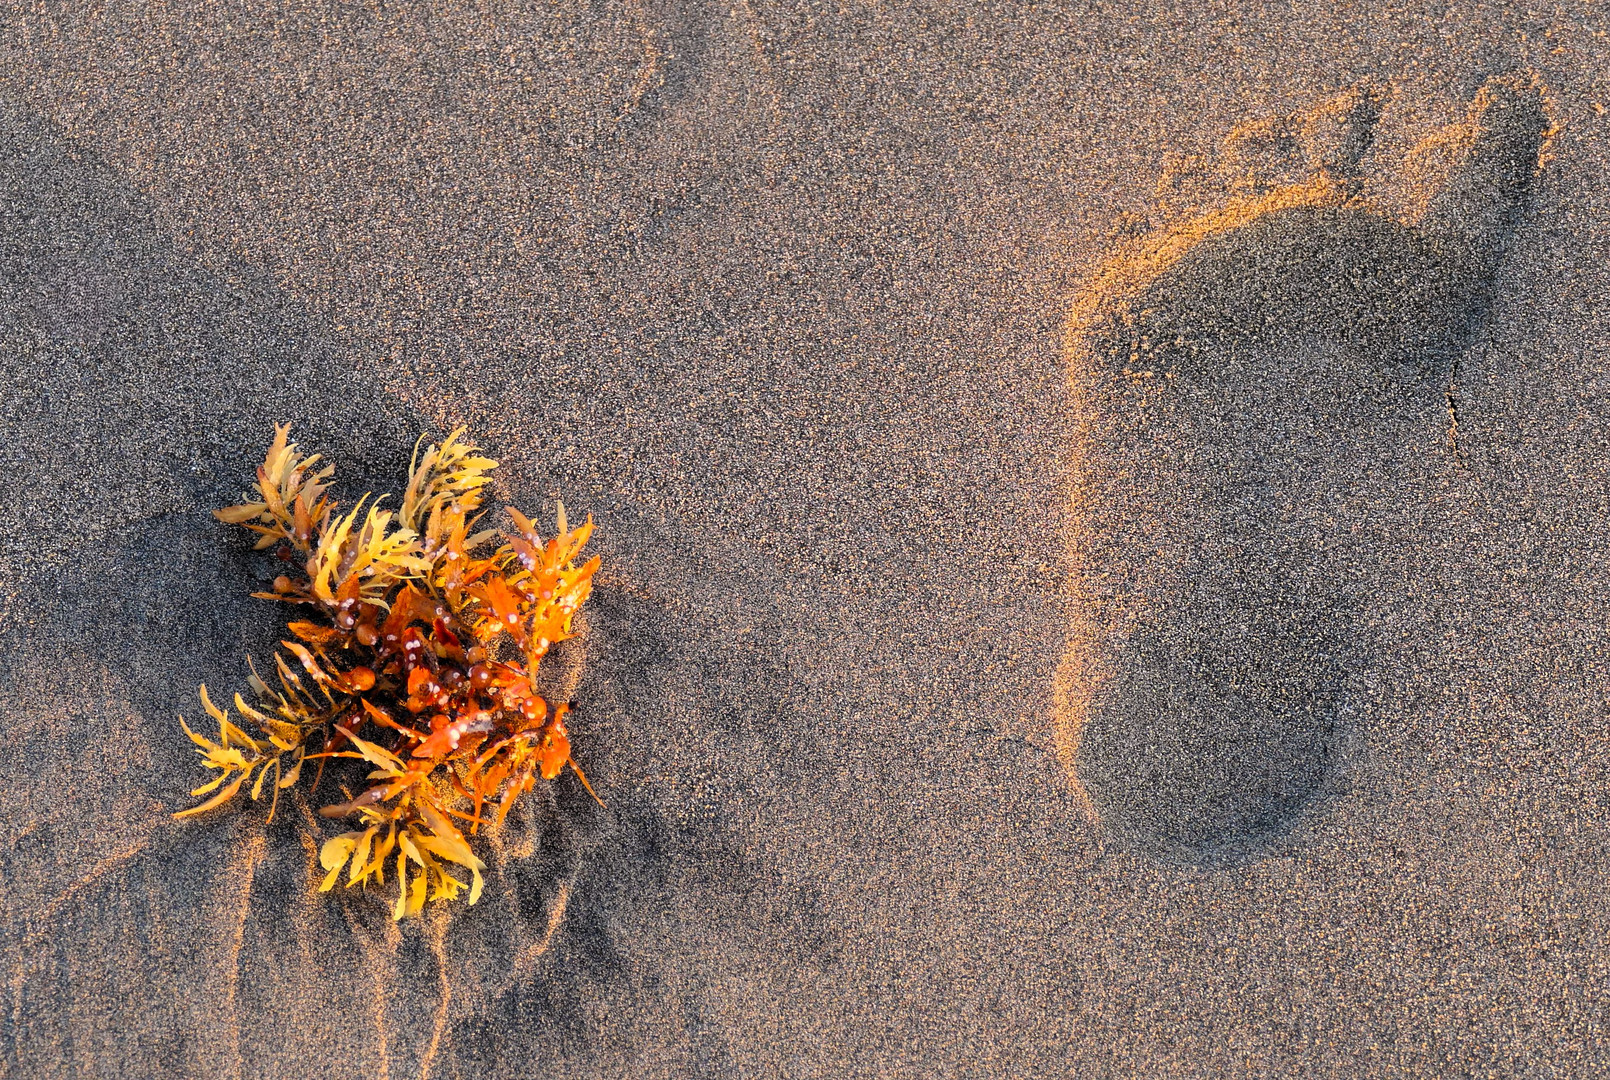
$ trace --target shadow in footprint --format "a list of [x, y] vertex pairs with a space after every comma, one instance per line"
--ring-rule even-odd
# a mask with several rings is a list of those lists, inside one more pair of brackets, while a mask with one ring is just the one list
[[1112, 838], [1160, 856], [1209, 863], [1253, 853], [1289, 828], [1333, 776], [1355, 675], [1372, 660], [1356, 621], [1370, 573], [1371, 501], [1413, 465], [1407, 449], [1444, 415], [1450, 367], [1484, 320], [1491, 283], [1539, 163], [1547, 123], [1541, 87], [1529, 76], [1490, 78], [1471, 103], [1466, 121], [1436, 137], [1456, 147], [1455, 164], [1414, 222], [1401, 221], [1367, 201], [1360, 167], [1380, 110], [1372, 93], [1359, 89], [1300, 118], [1238, 127], [1225, 156], [1239, 168], [1263, 158], [1276, 177], [1298, 159], [1309, 176], [1298, 183], [1263, 183], [1244, 173], [1222, 208], [1135, 243], [1097, 272], [1075, 300], [1065, 351], [1082, 424], [1073, 519], [1074, 553], [1084, 597], [1058, 681], [1058, 746], [1092, 812]]

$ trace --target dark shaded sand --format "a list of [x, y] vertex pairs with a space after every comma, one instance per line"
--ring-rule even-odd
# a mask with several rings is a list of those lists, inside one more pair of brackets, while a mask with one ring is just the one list
[[[1, 1077], [1597, 1076], [1607, 1063], [1606, 613], [1609, 609], [1606, 105], [1610, 44], [1597, 6], [1119, 6], [595, 2], [474, 9], [186, 4], [16, 9], [0, 38], [0, 608]], [[492, 844], [481, 903], [393, 924], [387, 895], [316, 894], [315, 845], [331, 828], [301, 799], [174, 823], [199, 772], [174, 715], [196, 715], [195, 684], [235, 689], [276, 638], [274, 610], [244, 595], [264, 569], [206, 511], [232, 497], [282, 419], [336, 462], [346, 496], [394, 488], [417, 430], [468, 423], [503, 462], [503, 494], [524, 508], [594, 513], [607, 566], [592, 602], [572, 731], [605, 811], [563, 778]], [[1114, 408], [1070, 396], [1064, 324], [1083, 286], [1136, 238], [1306, 180], [1308, 145], [1342, 191], [1382, 208], [1375, 218], [1314, 197], [1195, 245], [1198, 288], [1163, 293], [1152, 318], [1213, 338], [1222, 379], [1140, 377]], [[1407, 151], [1459, 122], [1490, 76], [1525, 70], [1548, 88], [1553, 157], [1508, 225], [1456, 215], [1471, 252], [1412, 253], [1432, 191], [1480, 193], [1454, 139]], [[1113, 670], [1077, 757], [1097, 825], [1059, 757], [1055, 675], [1099, 620], [1113, 620]], [[1316, 332], [1295, 340], [1244, 321], [1244, 311], [1309, 311]], [[1228, 739], [1137, 716], [1242, 724]]]

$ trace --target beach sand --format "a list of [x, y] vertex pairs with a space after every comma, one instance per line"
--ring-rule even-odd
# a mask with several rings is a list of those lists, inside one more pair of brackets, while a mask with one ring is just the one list
[[[1610, 26], [1597, 6], [1120, 6], [599, 2], [433, 10], [201, 4], [14, 7], [0, 36], [0, 464], [0, 881], [0, 1076], [349, 1077], [722, 1076], [1596, 1076], [1610, 1068], [1606, 666], [1610, 231]], [[1327, 480], [1364, 537], [1347, 559], [1347, 699], [1321, 789], [1249, 856], [1200, 864], [1123, 842], [1091, 817], [1058, 734], [1056, 678], [1088, 612], [1078, 488], [1094, 423], [1070, 389], [1064, 324], [1086, 281], [1120, 246], [1230, 198], [1223, 142], [1237, 125], [1297, 113], [1366, 83], [1381, 92], [1367, 191], [1403, 213], [1428, 183], [1400, 163], [1498, 72], [1526, 70], [1546, 85], [1557, 132], [1496, 273], [1482, 330], [1417, 406], [1382, 420], [1357, 473]], [[551, 522], [553, 499], [596, 519], [604, 567], [588, 612], [574, 749], [607, 810], [565, 776], [490, 844], [487, 895], [394, 924], [386, 894], [317, 893], [317, 840], [335, 831], [302, 799], [174, 822], [202, 773], [175, 717], [198, 715], [197, 683], [234, 690], [277, 641], [280, 611], [246, 596], [264, 570], [209, 510], [234, 501], [280, 422], [335, 463], [344, 495], [398, 489], [416, 434], [466, 424], [500, 462], [499, 495]], [[1187, 516], [1152, 537], [1166, 559], [1198, 543]], [[1131, 482], [1114, 507], [1156, 508], [1157, 491]]]

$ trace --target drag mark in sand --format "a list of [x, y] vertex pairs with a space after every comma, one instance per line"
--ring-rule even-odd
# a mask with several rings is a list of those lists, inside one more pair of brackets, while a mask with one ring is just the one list
[[617, 128], [636, 113], [655, 85], [663, 80], [663, 67], [665, 52], [656, 39], [657, 35], [643, 5], [641, 3], [633, 5], [637, 29], [641, 32], [643, 52], [639, 75], [632, 87], [627, 100], [613, 120]]
[[240, 1033], [241, 1027], [237, 1004], [246, 926], [250, 915], [252, 893], [257, 869], [266, 853], [266, 840], [261, 832], [247, 838], [242, 845], [240, 861], [244, 862], [244, 880], [237, 891], [238, 907], [234, 915], [228, 955], [224, 967], [224, 1010], [230, 1018], [228, 1027], [233, 1066], [233, 1076], [238, 1079], [243, 1074], [243, 1060]]
[[445, 940], [448, 927], [448, 919], [438, 917], [424, 935], [430, 951], [438, 966], [438, 982], [440, 998], [433, 1016], [431, 1038], [421, 1056], [420, 1071], [420, 1080], [428, 1080], [431, 1068], [439, 1051], [442, 1037], [445, 1032], [453, 995], [446, 951]]
[[775, 35], [767, 25], [751, 0], [739, 0], [748, 27], [759, 70], [764, 73], [765, 79], [770, 89], [767, 102], [768, 122], [774, 132], [782, 122], [783, 110], [777, 84], [773, 54], [775, 50]]
[[552, 904], [543, 937], [522, 951], [515, 962], [514, 969], [516, 978], [527, 970], [543, 955], [548, 951], [565, 913], [571, 893], [571, 881], [567, 880], [561, 883]]
[[14, 1042], [19, 1039], [23, 1021], [22, 1012], [23, 989], [32, 970], [29, 957], [44, 941], [59, 932], [56, 922], [65, 907], [81, 893], [107, 874], [132, 860], [149, 846], [149, 838], [144, 838], [97, 861], [86, 874], [70, 885], [47, 904], [39, 916], [38, 928], [30, 930], [24, 937], [10, 984], [11, 1000], [11, 1038]]
[[[1424, 188], [1420, 212], [1400, 218], [1370, 201], [1362, 165], [1381, 109], [1377, 93], [1361, 87], [1305, 115], [1235, 128], [1225, 155], [1251, 164], [1247, 179], [1215, 209], [1121, 249], [1078, 293], [1067, 320], [1065, 351], [1078, 423], [1071, 503], [1076, 614], [1056, 683], [1058, 745], [1082, 804], [1109, 837], [1157, 856], [1205, 864], [1243, 857], [1286, 831], [1330, 781], [1350, 700], [1349, 678], [1374, 660], [1357, 624], [1355, 582], [1375, 558], [1356, 502], [1394, 498], [1393, 470], [1413, 470], [1420, 431], [1444, 422], [1454, 364], [1485, 320], [1493, 277], [1541, 163], [1549, 125], [1542, 86], [1528, 74], [1490, 78], [1472, 100], [1466, 120], [1435, 137], [1454, 151], [1447, 174]], [[1266, 179], [1304, 172], [1294, 183]]]
[[374, 1075], [377, 1080], [389, 1080], [389, 1042], [387, 1032], [387, 996], [388, 974], [393, 965], [390, 961], [394, 958], [400, 935], [395, 922], [386, 925], [384, 931], [390, 951], [389, 957], [368, 934], [356, 935], [363, 951], [372, 993], [371, 1024], [375, 1034], [377, 1063]]

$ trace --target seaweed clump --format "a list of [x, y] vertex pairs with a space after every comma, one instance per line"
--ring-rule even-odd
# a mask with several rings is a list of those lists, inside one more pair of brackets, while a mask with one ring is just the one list
[[572, 636], [572, 619], [589, 595], [599, 557], [574, 564], [592, 531], [592, 519], [572, 530], [559, 504], [556, 535], [544, 540], [529, 519], [507, 506], [513, 530], [477, 529], [488, 473], [497, 466], [465, 440], [462, 427], [414, 457], [406, 489], [396, 511], [366, 496], [344, 513], [328, 496], [333, 466], [320, 466], [320, 455], [301, 457], [280, 425], [247, 502], [214, 512], [219, 519], [259, 533], [256, 550], [275, 549], [285, 568], [259, 597], [292, 605], [298, 614], [274, 659], [276, 686], [251, 671], [255, 704], [236, 693], [233, 706], [261, 735], [249, 735], [200, 688], [201, 703], [220, 728], [216, 742], [181, 724], [216, 777], [191, 793], [212, 797], [174, 817], [198, 815], [230, 801], [247, 786], [254, 801], [270, 790], [272, 820], [280, 791], [296, 784], [308, 762], [317, 761], [314, 794], [329, 758], [361, 759], [371, 766], [364, 789], [318, 811], [326, 818], [355, 820], [359, 827], [326, 840], [320, 852], [324, 892], [335, 886], [346, 868], [346, 886], [382, 885], [392, 856], [399, 889], [393, 917], [416, 914], [428, 900], [454, 899], [467, 887], [472, 905], [482, 892], [484, 867], [456, 822], [466, 823], [470, 834], [501, 823], [518, 797], [570, 766], [592, 792], [573, 760], [565, 718], [570, 705], [545, 701], [535, 688], [539, 665], [554, 644]]

